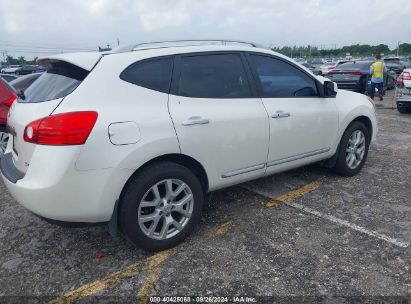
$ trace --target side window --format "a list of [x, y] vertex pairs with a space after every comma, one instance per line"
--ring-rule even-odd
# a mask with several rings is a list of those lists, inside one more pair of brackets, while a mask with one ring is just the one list
[[128, 67], [121, 73], [120, 78], [125, 81], [150, 89], [158, 91], [168, 94], [170, 85], [172, 72], [173, 61], [173, 57], [164, 57], [162, 58], [157, 58], [140, 61], [135, 63]]
[[245, 98], [251, 96], [250, 88], [240, 55], [234, 54], [217, 54], [213, 55], [205, 55], [185, 56], [181, 57], [181, 73], [178, 82], [178, 95], [190, 97], [205, 98]]
[[249, 57], [260, 82], [262, 91], [262, 97], [295, 97], [318, 96], [317, 88], [314, 80], [302, 71], [290, 64], [284, 61], [270, 57], [257, 55], [250, 55]]

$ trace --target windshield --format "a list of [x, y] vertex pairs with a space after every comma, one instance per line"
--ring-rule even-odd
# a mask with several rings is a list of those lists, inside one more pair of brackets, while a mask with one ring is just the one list
[[49, 62], [47, 65], [47, 72], [40, 76], [25, 92], [25, 99], [23, 100], [19, 99], [19, 102], [26, 103], [34, 103], [47, 101], [65, 97], [75, 90], [82, 81], [88, 75], [88, 71], [66, 62], [60, 61], [55, 62]]

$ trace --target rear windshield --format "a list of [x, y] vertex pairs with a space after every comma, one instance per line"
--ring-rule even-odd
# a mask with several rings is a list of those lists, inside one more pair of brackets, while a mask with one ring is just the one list
[[35, 103], [47, 101], [65, 97], [75, 90], [82, 81], [88, 75], [88, 71], [69, 63], [61, 61], [56, 62], [49, 62], [46, 67], [47, 72], [42, 75], [31, 85], [27, 89], [24, 93], [25, 95], [25, 99], [19, 99], [19, 102], [26, 103]]
[[345, 63], [338, 66], [337, 69], [340, 70], [344, 69], [349, 70], [360, 70], [368, 68], [371, 64], [371, 62], [358, 62], [352, 63], [354, 62], [347, 62], [349, 63]]

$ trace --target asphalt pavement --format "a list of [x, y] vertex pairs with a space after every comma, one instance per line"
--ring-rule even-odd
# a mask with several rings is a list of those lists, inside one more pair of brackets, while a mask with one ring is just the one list
[[[231, 302], [242, 299], [249, 302], [323, 302], [351, 303], [358, 301], [373, 303], [407, 303], [411, 296], [411, 114], [400, 114], [394, 109], [378, 109], [379, 133], [376, 142], [372, 144], [366, 164], [360, 174], [351, 178], [340, 177], [326, 169], [313, 165], [233, 187], [214, 193], [209, 199], [200, 224], [185, 242], [173, 249], [155, 254], [145, 252], [128, 244], [122, 236], [112, 239], [104, 227], [64, 228], [49, 224], [31, 213], [14, 201], [0, 182], [0, 302], [16, 302], [88, 303], [92, 301], [134, 303], [141, 301], [162, 302]], [[390, 107], [390, 94], [383, 103]]]

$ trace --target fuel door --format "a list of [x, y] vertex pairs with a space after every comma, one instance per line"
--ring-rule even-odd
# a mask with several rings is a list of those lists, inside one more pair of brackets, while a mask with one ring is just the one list
[[108, 128], [108, 133], [110, 141], [114, 145], [128, 145], [137, 143], [141, 139], [141, 135], [139, 127], [137, 123], [132, 121], [128, 121], [122, 122], [111, 123]]

